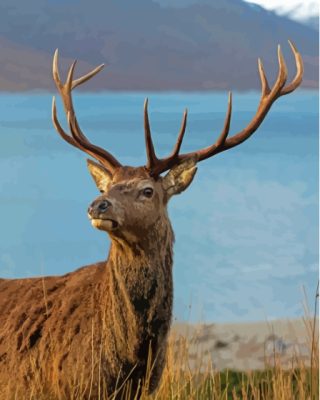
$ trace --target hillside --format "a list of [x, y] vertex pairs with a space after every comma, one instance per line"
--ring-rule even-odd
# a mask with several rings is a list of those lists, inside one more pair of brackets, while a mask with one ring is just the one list
[[54, 49], [58, 47], [62, 56], [81, 59], [80, 69], [103, 62], [108, 65], [107, 70], [89, 84], [89, 90], [107, 89], [118, 90], [223, 90], [233, 89], [244, 90], [259, 87], [256, 59], [261, 56], [272, 81], [277, 67], [276, 46], [281, 43], [288, 61], [289, 71], [294, 72], [292, 58], [288, 49], [287, 38], [291, 39], [303, 53], [305, 64], [304, 87], [317, 87], [318, 72], [317, 35], [315, 30], [240, 0], [217, 0], [213, 3], [205, 0], [183, 7], [163, 6], [150, 0], [92, 0], [89, 6], [85, 0], [74, 1], [33, 0], [23, 3], [19, 0], [2, 0], [0, 6], [0, 44], [1, 52], [0, 75], [0, 90], [51, 89], [52, 85], [50, 75], [50, 64]]

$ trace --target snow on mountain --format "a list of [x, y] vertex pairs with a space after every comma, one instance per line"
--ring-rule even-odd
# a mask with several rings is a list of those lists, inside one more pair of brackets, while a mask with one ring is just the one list
[[312, 25], [314, 27], [319, 27], [319, 5], [318, 1], [314, 0], [306, 0], [302, 1], [298, 0], [288, 0], [280, 2], [277, 0], [245, 0], [246, 2], [257, 4], [268, 10], [273, 10], [276, 14], [289, 17], [289, 18], [303, 23]]

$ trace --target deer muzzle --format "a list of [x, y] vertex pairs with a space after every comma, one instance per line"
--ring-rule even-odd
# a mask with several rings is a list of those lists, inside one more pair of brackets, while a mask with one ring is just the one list
[[112, 209], [112, 204], [109, 200], [105, 199], [98, 198], [92, 202], [88, 209], [88, 216], [92, 224], [95, 228], [107, 231], [113, 230], [118, 227], [118, 222], [114, 220], [110, 214]]

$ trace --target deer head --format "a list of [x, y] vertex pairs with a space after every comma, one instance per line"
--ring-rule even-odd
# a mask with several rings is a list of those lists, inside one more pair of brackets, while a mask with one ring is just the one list
[[112, 173], [104, 167], [95, 162], [88, 160], [88, 164], [89, 170], [95, 181], [98, 188], [102, 193], [89, 207], [88, 214], [93, 226], [99, 229], [107, 231], [115, 236], [120, 235], [124, 236], [128, 240], [137, 242], [141, 237], [145, 237], [159, 221], [167, 221], [166, 205], [170, 197], [181, 192], [187, 188], [191, 182], [196, 172], [196, 157], [190, 157], [181, 164], [172, 168], [166, 176], [155, 179], [145, 168], [119, 167]]
[[[113, 237], [125, 236], [127, 240], [134, 241], [150, 232], [150, 228], [155, 225], [157, 221], [167, 218], [166, 206], [171, 196], [182, 192], [190, 185], [197, 170], [196, 164], [201, 161], [238, 145], [248, 139], [258, 128], [276, 99], [293, 91], [298, 87], [302, 80], [303, 72], [303, 64], [301, 56], [293, 44], [289, 41], [290, 46], [294, 54], [297, 70], [292, 82], [286, 85], [287, 69], [280, 47], [278, 49], [279, 72], [274, 85], [270, 88], [260, 58], [258, 64], [262, 88], [262, 95], [256, 113], [247, 126], [241, 131], [228, 138], [232, 108], [232, 96], [230, 91], [227, 111], [223, 128], [215, 143], [205, 148], [186, 154], [179, 154], [186, 127], [187, 119], [187, 109], [184, 113], [180, 131], [172, 152], [168, 157], [161, 159], [157, 157], [154, 149], [148, 115], [148, 99], [144, 105], [144, 124], [147, 161], [146, 166], [136, 167], [123, 166], [110, 152], [91, 143], [82, 132], [76, 117], [73, 105], [71, 92], [74, 88], [88, 80], [102, 70], [103, 64], [86, 75], [74, 80], [73, 77], [76, 61], [71, 65], [65, 84], [61, 82], [58, 70], [58, 51], [55, 52], [53, 63], [53, 77], [63, 102], [71, 135], [65, 132], [58, 121], [55, 102], [53, 97], [52, 117], [55, 128], [62, 138], [72, 145], [85, 152], [99, 162], [88, 160], [88, 168], [101, 194], [89, 207], [88, 213], [94, 227], [106, 231]], [[160, 175], [168, 170], [165, 176]]]

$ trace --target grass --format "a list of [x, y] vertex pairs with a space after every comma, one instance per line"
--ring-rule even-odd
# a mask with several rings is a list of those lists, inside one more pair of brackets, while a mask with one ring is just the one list
[[[310, 356], [307, 360], [298, 354], [293, 354], [289, 364], [287, 358], [285, 363], [276, 351], [269, 357], [265, 357], [265, 366], [263, 370], [244, 371], [228, 370], [219, 371], [215, 369], [210, 361], [200, 352], [196, 363], [190, 362], [191, 358], [190, 348], [192, 339], [171, 336], [167, 356], [167, 360], [160, 384], [156, 392], [152, 395], [147, 395], [148, 375], [140, 394], [135, 396], [131, 391], [130, 381], [123, 384], [125, 388], [121, 400], [133, 399], [138, 400], [285, 400], [319, 400], [319, 338], [317, 313], [318, 287], [314, 307], [311, 313], [305, 301], [305, 315], [303, 319]], [[50, 395], [42, 385], [40, 379], [34, 379], [30, 384], [30, 391], [27, 396], [18, 393], [5, 399], [26, 400], [115, 400], [115, 395], [107, 397], [101, 392], [97, 397], [89, 396], [83, 396], [84, 388], [90, 386], [90, 382], [84, 382], [80, 375], [76, 377], [78, 383], [71, 388], [69, 399]], [[152, 365], [149, 365], [149, 370], [152, 371]]]
[[[141, 397], [146, 400], [150, 398], [161, 400], [183, 400], [187, 399], [198, 400], [207, 399], [220, 400], [310, 400], [315, 400], [319, 398], [318, 388], [319, 384], [319, 371], [318, 340], [314, 334], [311, 344], [312, 354], [310, 358], [310, 365], [303, 362], [298, 355], [292, 356], [291, 367], [284, 367], [281, 358], [275, 353], [272, 366], [266, 359], [265, 370], [241, 371], [229, 370], [217, 371], [209, 364], [204, 372], [203, 368], [190, 370], [188, 363], [188, 345], [183, 347], [179, 356], [177, 358], [177, 351], [173, 352], [173, 348], [171, 344], [167, 365], [159, 389], [153, 397]], [[305, 320], [309, 326], [310, 320]]]

